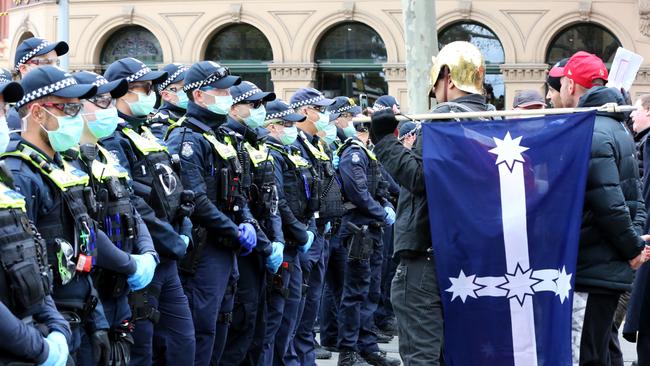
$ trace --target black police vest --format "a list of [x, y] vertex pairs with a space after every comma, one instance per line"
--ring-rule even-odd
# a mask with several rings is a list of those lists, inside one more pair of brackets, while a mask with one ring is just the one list
[[47, 161], [45, 157], [27, 145], [19, 144], [17, 150], [3, 154], [21, 159], [34, 167], [55, 186], [62, 198], [58, 200], [59, 206], [54, 208], [50, 213], [39, 217], [39, 231], [47, 243], [47, 255], [49, 263], [53, 268], [55, 285], [65, 284], [75, 276], [76, 272], [87, 273], [91, 272], [93, 259], [96, 254], [96, 224], [88, 214], [87, 206], [91, 206], [95, 200], [91, 189], [88, 185], [89, 179], [87, 174], [64, 161], [61, 168]]
[[329, 157], [325, 151], [321, 146], [317, 147], [313, 146], [307, 139], [305, 135], [301, 132], [299, 135], [298, 140], [310, 156], [310, 158], [314, 164], [314, 168], [318, 177], [318, 185], [317, 189], [319, 200], [319, 207], [316, 214], [317, 218], [328, 219], [338, 218], [344, 215], [346, 210], [343, 204], [343, 197], [340, 185], [336, 178], [336, 173]]
[[179, 219], [178, 215], [183, 189], [182, 183], [176, 171], [178, 166], [168, 152], [166, 147], [160, 144], [154, 136], [145, 130], [145, 138], [130, 128], [121, 128], [122, 132], [131, 142], [135, 149], [139, 159], [134, 165], [132, 171], [132, 177], [135, 181], [152, 188], [149, 197], [143, 197], [154, 210], [157, 216], [171, 223], [175, 222]]
[[367, 177], [367, 187], [369, 193], [374, 199], [385, 198], [387, 193], [387, 186], [384, 181], [381, 172], [379, 163], [374, 153], [364, 146], [364, 144], [357, 140], [350, 138], [335, 152], [340, 158], [345, 150], [353, 146], [357, 146], [369, 157], [369, 162], [366, 173]]
[[268, 147], [281, 153], [287, 167], [283, 174], [284, 187], [283, 187], [286, 201], [294, 216], [300, 221], [305, 224], [313, 217], [315, 211], [318, 209], [317, 182], [311, 163], [306, 159], [301, 156], [299, 151], [296, 147], [277, 145], [269, 142]]
[[51, 293], [52, 275], [48, 265], [45, 243], [30, 222], [25, 212], [25, 204], [24, 197], [0, 183], [0, 265], [0, 301], [15, 315], [19, 316], [33, 306], [42, 303], [45, 297]]

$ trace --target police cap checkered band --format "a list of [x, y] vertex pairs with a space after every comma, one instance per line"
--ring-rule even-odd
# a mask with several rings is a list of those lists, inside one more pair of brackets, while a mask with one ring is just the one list
[[98, 87], [110, 83], [102, 76], [97, 74], [96, 81], [92, 84]]
[[266, 120], [278, 119], [285, 116], [296, 113], [294, 109], [292, 108], [291, 108], [284, 111], [267, 115], [265, 119]]
[[319, 95], [319, 96], [308, 99], [290, 104], [290, 107], [295, 108], [293, 109], [298, 108], [303, 106], [312, 105], [315, 103], [325, 99], [324, 95]]
[[126, 78], [127, 82], [131, 83], [137, 80], [143, 76], [153, 71], [148, 67], [146, 65], [142, 64], [142, 68], [134, 74], [129, 76]]
[[14, 67], [16, 71], [19, 71], [19, 65], [24, 64], [32, 58], [39, 52], [44, 48], [50, 45], [51, 45], [51, 43], [45, 40], [44, 41], [31, 51], [24, 55], [18, 62]]
[[351, 109], [357, 106], [353, 105], [346, 105], [342, 107], [335, 110], [333, 113], [341, 113]]
[[376, 103], [372, 106], [373, 111], [379, 111], [388, 109], [392, 109], [392, 108]]
[[78, 85], [75, 79], [71, 77], [65, 79], [57, 81], [58, 82], [40, 88], [29, 93], [24, 95], [20, 101], [16, 103], [16, 108], [20, 108], [25, 105], [35, 100], [39, 99], [56, 92], [62, 89], [74, 85]]
[[158, 86], [158, 88], [159, 92], [163, 91], [166, 87], [173, 83], [173, 82], [179, 75], [188, 70], [190, 69], [184, 65], [179, 67], [177, 71], [172, 74], [162, 83]]
[[238, 103], [254, 95], [259, 93], [263, 93], [263, 91], [256, 87], [242, 94], [236, 98], [234, 98], [234, 104]]
[[8, 79], [3, 75], [1, 76], [0, 77], [0, 84], [8, 83], [12, 81], [13, 80]]
[[183, 88], [184, 91], [188, 91], [196, 89], [202, 86], [208, 86], [213, 83], [228, 75], [212, 75], [206, 79], [192, 83], [193, 84], [185, 85]]

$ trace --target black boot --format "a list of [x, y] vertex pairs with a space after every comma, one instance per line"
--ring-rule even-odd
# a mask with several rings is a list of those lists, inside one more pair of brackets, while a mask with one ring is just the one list
[[384, 353], [380, 351], [368, 353], [361, 354], [362, 358], [371, 365], [376, 366], [397, 366], [401, 365], [401, 361], [395, 358], [389, 357]]
[[342, 351], [339, 355], [337, 366], [370, 366], [370, 364], [366, 362], [361, 358], [359, 354], [353, 351]]
[[315, 347], [315, 358], [318, 359], [331, 359], [332, 357], [332, 352], [329, 351], [323, 348], [320, 344], [316, 344]]

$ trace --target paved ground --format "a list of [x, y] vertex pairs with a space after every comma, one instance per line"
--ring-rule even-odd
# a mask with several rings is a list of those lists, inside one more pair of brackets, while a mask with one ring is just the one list
[[[632, 361], [636, 360], [635, 344], [630, 343], [626, 341], [620, 336], [621, 343], [621, 347], [623, 348], [625, 364], [626, 366], [631, 365]], [[391, 343], [387, 344], [380, 344], [380, 348], [387, 351], [390, 356], [394, 357], [399, 358], [398, 350], [397, 337], [395, 337]], [[334, 352], [332, 359], [328, 360], [318, 360], [317, 364], [324, 366], [336, 366], [338, 358], [338, 354]]]

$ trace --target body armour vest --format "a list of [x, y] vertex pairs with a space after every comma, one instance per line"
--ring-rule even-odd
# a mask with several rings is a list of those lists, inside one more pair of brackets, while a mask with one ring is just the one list
[[385, 183], [381, 174], [379, 163], [374, 153], [364, 146], [362, 142], [351, 138], [346, 140], [344, 144], [337, 149], [336, 153], [340, 158], [344, 151], [352, 146], [356, 146], [362, 149], [369, 159], [369, 164], [367, 168], [367, 185], [369, 194], [376, 199], [381, 197], [388, 198], [387, 184]]
[[155, 138], [148, 138], [142, 136], [130, 128], [122, 128], [122, 132], [131, 142], [135, 149], [139, 159], [132, 168], [132, 177], [135, 181], [152, 188], [149, 197], [143, 197], [156, 213], [157, 217], [161, 218], [171, 223], [178, 221], [178, 213], [181, 202], [181, 197], [183, 193], [183, 188], [181, 180], [177, 173], [178, 165], [180, 165], [175, 162], [179, 159], [173, 159], [169, 154], [166, 147], [160, 144]]
[[88, 175], [84, 172], [63, 161], [63, 168], [49, 162], [38, 152], [27, 145], [19, 144], [17, 149], [2, 156], [11, 156], [19, 158], [36, 168], [58, 191], [62, 198], [58, 207], [54, 207], [53, 211], [39, 218], [39, 230], [47, 245], [47, 255], [49, 263], [54, 267], [54, 279], [57, 284], [65, 285], [73, 278], [76, 272], [87, 273], [91, 271], [96, 253], [95, 243], [96, 239], [96, 225], [87, 212], [87, 206], [92, 206], [95, 200], [91, 189], [88, 185], [89, 181]]
[[19, 316], [33, 306], [41, 303], [51, 290], [52, 275], [48, 265], [45, 242], [30, 222], [25, 212], [25, 201], [23, 196], [0, 183], [0, 265], [0, 300], [15, 315]]
[[316, 191], [319, 199], [319, 206], [316, 214], [317, 218], [330, 219], [341, 217], [346, 211], [343, 204], [343, 199], [341, 187], [336, 177], [336, 174], [329, 157], [322, 146], [316, 147], [308, 141], [305, 135], [301, 132], [299, 135], [298, 140], [308, 153], [314, 164], [314, 169], [318, 177], [318, 183]]

